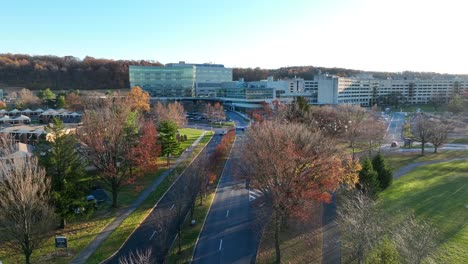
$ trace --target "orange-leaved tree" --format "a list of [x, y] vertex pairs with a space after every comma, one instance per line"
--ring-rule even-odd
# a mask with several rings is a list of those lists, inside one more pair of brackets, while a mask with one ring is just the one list
[[150, 110], [150, 97], [148, 93], [144, 91], [138, 86], [133, 86], [135, 87], [132, 87], [128, 95], [127, 95], [129, 102], [131, 105], [133, 110], [137, 110], [141, 112], [149, 112]]
[[325, 202], [330, 202], [333, 192], [342, 184], [353, 186], [357, 180], [357, 172], [355, 162], [348, 157], [343, 158], [343, 154], [336, 148], [334, 142], [320, 132], [313, 132], [304, 125], [296, 123], [285, 123], [277, 121], [265, 121], [260, 123], [256, 123], [249, 131], [241, 149], [242, 154], [240, 158], [241, 162], [242, 174], [250, 180], [250, 186], [261, 191], [273, 209], [273, 218], [275, 229], [275, 241], [276, 263], [280, 263], [281, 259], [279, 234], [283, 223], [290, 215], [305, 219], [310, 213], [310, 203], [314, 201]]

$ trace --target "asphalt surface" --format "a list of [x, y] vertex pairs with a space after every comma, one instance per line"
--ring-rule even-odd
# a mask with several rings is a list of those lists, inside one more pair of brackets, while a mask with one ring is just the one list
[[[176, 236], [177, 230], [177, 223], [184, 220], [179, 215], [185, 216], [188, 212], [190, 208], [191, 200], [195, 198], [198, 190], [190, 187], [194, 182], [192, 177], [195, 177], [199, 159], [197, 158], [178, 179], [155, 207], [150, 214], [133, 233], [116, 254], [104, 263], [119, 263], [119, 258], [127, 256], [132, 252], [139, 250], [143, 251], [150, 248], [152, 252], [152, 258], [155, 263], [162, 263], [166, 255]], [[221, 136], [214, 136], [203, 151], [204, 152], [212, 153], [221, 140]]]
[[[246, 187], [245, 182], [235, 177], [238, 159], [232, 154], [229, 160], [228, 160], [217, 190], [215, 198], [208, 215], [195, 250], [192, 263], [204, 263], [208, 264], [217, 263], [254, 263], [260, 237], [260, 232], [261, 228], [256, 220], [255, 208], [251, 204], [249, 197], [250, 192]], [[239, 139], [237, 139], [235, 144], [238, 144]]]
[[[237, 148], [239, 147], [243, 137], [243, 132], [238, 132], [233, 150], [227, 162], [218, 186], [214, 200], [195, 249], [192, 263], [214, 264], [215, 263], [254, 263], [264, 222], [258, 219], [258, 211], [261, 209], [253, 205], [255, 200], [251, 194], [253, 192], [246, 188], [245, 181], [236, 176], [238, 165]], [[238, 126], [247, 126], [247, 124], [238, 114], [229, 111], [227, 114]]]
[[403, 133], [403, 128], [405, 121], [405, 113], [401, 112], [396, 112], [394, 113], [393, 113], [387, 129], [387, 138], [389, 141], [398, 141], [396, 142], [401, 143], [403, 142], [402, 131]]

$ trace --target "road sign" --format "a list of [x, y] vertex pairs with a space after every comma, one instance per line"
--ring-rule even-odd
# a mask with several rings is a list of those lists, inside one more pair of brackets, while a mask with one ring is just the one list
[[63, 236], [56, 236], [55, 239], [55, 244], [56, 248], [67, 248], [67, 238]]

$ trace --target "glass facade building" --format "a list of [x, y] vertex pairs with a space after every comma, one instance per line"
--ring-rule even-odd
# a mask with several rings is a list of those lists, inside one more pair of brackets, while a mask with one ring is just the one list
[[153, 97], [173, 97], [177, 98], [186, 97], [208, 97], [212, 98], [216, 97], [216, 91], [221, 87], [221, 83], [232, 81], [232, 69], [226, 68], [222, 65], [218, 64], [186, 64], [182, 63], [172, 63], [165, 66], [129, 66], [129, 73], [130, 87], [139, 86]]
[[131, 87], [135, 86], [139, 86], [153, 97], [195, 97], [195, 71], [192, 66], [180, 67], [145, 66], [129, 66], [129, 78]]

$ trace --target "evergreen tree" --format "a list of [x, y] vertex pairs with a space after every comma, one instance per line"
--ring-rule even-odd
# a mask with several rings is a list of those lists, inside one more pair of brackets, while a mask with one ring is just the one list
[[56, 107], [59, 108], [64, 108], [65, 106], [65, 97], [62, 95], [57, 98]]
[[163, 120], [165, 121], [160, 122], [158, 130], [160, 135], [160, 139], [162, 148], [162, 154], [163, 156], [167, 156], [167, 163], [169, 167], [170, 165], [170, 155], [177, 153], [178, 149], [179, 149], [180, 143], [177, 139], [177, 125], [175, 122], [167, 120]]
[[372, 160], [373, 169], [377, 172], [378, 176], [379, 186], [381, 190], [383, 190], [390, 186], [392, 184], [393, 176], [393, 172], [391, 168], [387, 165], [385, 160], [382, 154], [379, 152]]
[[372, 163], [368, 156], [361, 163], [362, 168], [361, 169], [359, 173], [359, 187], [365, 191], [366, 192], [373, 194], [377, 193], [380, 189], [378, 178], [378, 175], [376, 171], [374, 171]]
[[53, 118], [53, 123], [47, 125], [45, 129], [51, 136], [46, 140], [41, 140], [37, 147], [37, 152], [40, 159], [40, 164], [45, 167], [47, 176], [51, 178], [51, 189], [53, 202], [56, 208], [56, 212], [61, 218], [61, 222], [60, 227], [64, 229], [66, 220], [72, 217], [76, 214], [76, 210], [80, 210], [87, 205], [84, 198], [83, 188], [81, 187], [82, 180], [85, 175], [85, 166], [84, 161], [76, 150], [77, 142], [74, 134], [67, 133], [61, 120], [57, 118]]

